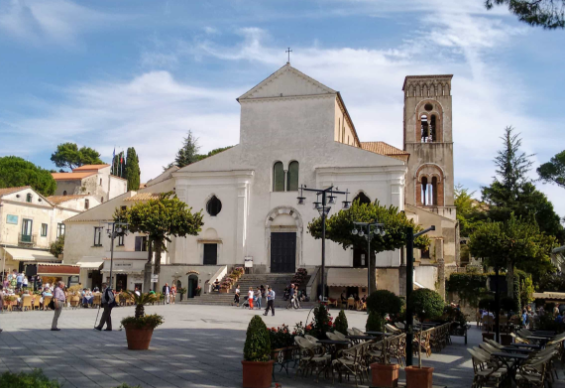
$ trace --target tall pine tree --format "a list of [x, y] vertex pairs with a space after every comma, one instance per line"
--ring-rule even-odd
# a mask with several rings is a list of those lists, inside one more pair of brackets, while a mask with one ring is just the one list
[[124, 176], [128, 182], [127, 191], [138, 190], [140, 185], [140, 173], [139, 160], [134, 147], [127, 148], [127, 156], [126, 161], [125, 172]]
[[198, 161], [198, 152], [200, 148], [198, 144], [198, 138], [194, 137], [191, 130], [189, 130], [186, 138], [184, 138], [183, 145], [179, 150], [175, 159], [175, 163], [174, 164], [180, 168]]

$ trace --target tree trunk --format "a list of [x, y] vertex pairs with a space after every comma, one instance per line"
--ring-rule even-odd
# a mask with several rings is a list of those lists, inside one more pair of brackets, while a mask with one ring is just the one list
[[157, 240], [154, 242], [155, 254], [155, 264], [154, 273], [157, 275], [161, 274], [160, 273], [161, 260], [162, 248], [162, 242]]
[[376, 264], [376, 255], [374, 251], [372, 251], [367, 254], [369, 266], [368, 270], [369, 270], [370, 281], [369, 288], [367, 296], [371, 295], [375, 290], [376, 292], [376, 270], [375, 272]]
[[152, 243], [149, 239], [148, 244], [148, 259], [145, 265], [144, 272], [144, 280], [143, 291], [144, 293], [148, 293], [151, 289], [152, 266], [152, 260], [153, 252], [152, 247]]
[[508, 261], [507, 268], [507, 273], [506, 277], [507, 283], [507, 296], [513, 299], [514, 299], [514, 267], [513, 263], [509, 262]]

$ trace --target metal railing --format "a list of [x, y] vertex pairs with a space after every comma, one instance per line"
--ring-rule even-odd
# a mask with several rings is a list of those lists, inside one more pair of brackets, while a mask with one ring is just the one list
[[36, 243], [36, 239], [37, 235], [35, 234], [25, 234], [19, 233], [18, 239], [18, 243], [19, 245], [30, 246], [34, 246]]

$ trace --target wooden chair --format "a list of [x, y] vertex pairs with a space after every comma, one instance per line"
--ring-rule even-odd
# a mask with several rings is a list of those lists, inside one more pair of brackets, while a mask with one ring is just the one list
[[93, 307], [100, 306], [101, 304], [101, 294], [99, 293], [95, 293], [93, 296], [93, 301], [92, 303]]
[[347, 309], [353, 309], [354, 311], [355, 307], [355, 300], [353, 298], [349, 298], [347, 301]]
[[32, 299], [31, 295], [26, 295], [22, 296], [22, 303], [21, 307], [22, 311], [27, 311], [31, 309], [32, 307]]
[[40, 297], [39, 295], [35, 295], [33, 302], [33, 309], [36, 310], [41, 308], [40, 301]]
[[335, 371], [338, 373], [340, 383], [342, 380], [342, 373], [348, 376], [351, 375], [355, 378], [355, 383], [358, 387], [358, 379], [362, 383], [366, 374], [368, 380], [367, 370], [364, 361], [364, 351], [366, 347], [364, 344], [359, 344], [347, 349], [343, 349], [338, 352], [338, 357], [332, 361], [332, 365]]
[[51, 296], [45, 296], [43, 302], [43, 310], [47, 310], [50, 303], [53, 297]]

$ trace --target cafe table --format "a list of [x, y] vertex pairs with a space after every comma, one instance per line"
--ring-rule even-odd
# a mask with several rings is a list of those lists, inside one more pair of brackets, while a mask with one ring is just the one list
[[521, 353], [528, 354], [537, 350], [534, 349], [528, 348], [523, 348], [508, 346], [506, 346], [501, 348], [502, 351], [512, 353]]
[[510, 347], [525, 348], [529, 348], [538, 350], [541, 349], [541, 346], [537, 344], [533, 344], [517, 343], [513, 343], [509, 345]]
[[515, 378], [517, 369], [526, 361], [529, 359], [529, 355], [520, 354], [516, 353], [500, 352], [492, 353], [492, 356], [500, 360], [503, 365], [507, 368], [508, 374], [508, 379], [510, 379], [511, 384], [516, 385], [516, 381]]
[[528, 340], [537, 341], [542, 347], [551, 339], [545, 336], [537, 336], [533, 335], [535, 336], [528, 336], [526, 337]]

